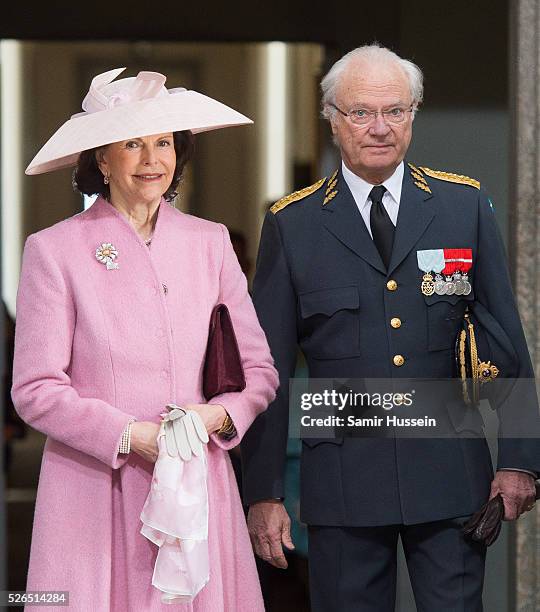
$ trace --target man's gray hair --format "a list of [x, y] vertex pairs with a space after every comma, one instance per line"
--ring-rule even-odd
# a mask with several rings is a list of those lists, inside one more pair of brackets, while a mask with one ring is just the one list
[[423, 99], [423, 74], [419, 67], [411, 61], [402, 58], [388, 48], [382, 47], [377, 44], [372, 44], [359, 47], [346, 54], [333, 65], [321, 81], [322, 97], [322, 116], [330, 120], [336, 111], [330, 104], [335, 104], [336, 89], [339, 81], [348, 66], [354, 61], [361, 60], [370, 63], [383, 63], [393, 62], [403, 70], [408, 80], [413, 105], [415, 110]]

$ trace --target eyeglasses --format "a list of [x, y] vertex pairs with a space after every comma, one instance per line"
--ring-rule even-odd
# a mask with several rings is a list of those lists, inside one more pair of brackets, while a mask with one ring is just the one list
[[408, 108], [396, 107], [388, 110], [380, 111], [369, 111], [365, 109], [353, 109], [346, 113], [333, 103], [328, 103], [344, 116], [349, 118], [352, 123], [356, 125], [366, 126], [373, 122], [380, 113], [385, 121], [386, 122], [392, 124], [399, 124], [404, 122], [408, 113], [412, 112], [414, 108], [414, 104]]

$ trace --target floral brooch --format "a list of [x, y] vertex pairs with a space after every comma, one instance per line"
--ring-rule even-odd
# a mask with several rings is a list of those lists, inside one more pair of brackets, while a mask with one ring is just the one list
[[112, 243], [102, 243], [96, 250], [95, 255], [98, 261], [106, 266], [107, 270], [111, 270], [120, 268], [118, 264], [113, 262], [118, 257], [118, 252]]

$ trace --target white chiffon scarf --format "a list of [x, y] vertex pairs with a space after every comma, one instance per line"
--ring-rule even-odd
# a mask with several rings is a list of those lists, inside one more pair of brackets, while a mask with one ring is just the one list
[[174, 604], [191, 602], [209, 580], [208, 522], [207, 463], [206, 446], [200, 456], [192, 456], [191, 460], [185, 461], [178, 457], [172, 457], [167, 454], [164, 436], [160, 435], [158, 439], [159, 453], [154, 469], [151, 487], [140, 517], [142, 522], [141, 533], [159, 547], [151, 584], [162, 592], [162, 603]]

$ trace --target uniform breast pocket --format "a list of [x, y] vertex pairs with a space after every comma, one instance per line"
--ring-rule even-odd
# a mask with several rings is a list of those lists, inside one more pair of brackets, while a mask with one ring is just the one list
[[320, 290], [299, 294], [300, 317], [302, 321], [300, 345], [306, 356], [316, 359], [338, 359], [358, 356], [360, 352], [359, 305], [359, 291], [357, 286], [348, 286]]
[[461, 325], [467, 304], [474, 300], [473, 291], [468, 295], [444, 295], [440, 296], [436, 294], [429, 296], [424, 296], [427, 305], [428, 333], [428, 351], [434, 351], [454, 349], [456, 337]]

